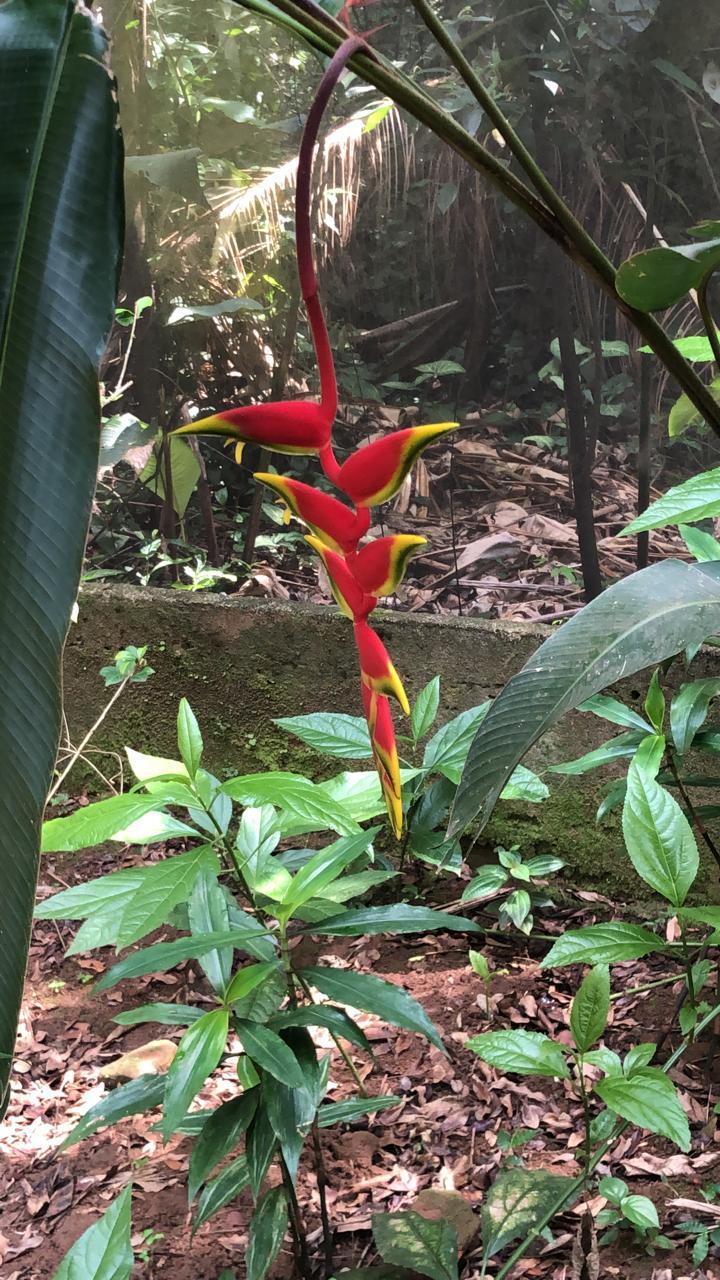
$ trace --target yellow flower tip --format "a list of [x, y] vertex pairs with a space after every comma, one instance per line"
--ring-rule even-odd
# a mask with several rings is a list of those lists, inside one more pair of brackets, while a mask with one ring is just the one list
[[397, 700], [403, 712], [406, 716], [410, 716], [410, 706], [407, 695], [399, 675], [393, 664], [389, 662], [388, 681]]
[[238, 465], [241, 463], [244, 449], [246, 443], [241, 441], [235, 445], [234, 456], [235, 461]]
[[230, 425], [226, 420], [217, 415], [209, 415], [205, 417], [196, 419], [189, 423], [175, 429], [169, 434], [179, 436], [206, 434], [220, 434], [230, 438], [235, 434]]

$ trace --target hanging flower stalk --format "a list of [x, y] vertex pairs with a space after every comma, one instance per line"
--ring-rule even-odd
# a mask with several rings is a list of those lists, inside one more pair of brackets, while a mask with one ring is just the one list
[[271, 451], [290, 454], [317, 454], [326, 477], [350, 500], [351, 506], [313, 486], [271, 473], [257, 473], [255, 478], [274, 490], [285, 503], [289, 514], [299, 518], [311, 531], [305, 538], [323, 563], [340, 610], [352, 620], [360, 670], [362, 698], [374, 759], [395, 836], [401, 835], [403, 818], [400, 771], [389, 698], [395, 698], [406, 716], [410, 709], [402, 682], [381, 639], [367, 622], [381, 598], [396, 591], [411, 556], [427, 541], [420, 536], [394, 535], [363, 543], [371, 523], [370, 507], [389, 499], [398, 491], [419, 453], [458, 423], [431, 424], [396, 431], [359, 448], [340, 465], [333, 452], [332, 433], [338, 405], [334, 362], [320, 300], [312, 246], [311, 221], [311, 181], [315, 148], [323, 113], [349, 58], [359, 50], [370, 51], [361, 37], [348, 38], [329, 62], [308, 115], [299, 152], [295, 216], [298, 271], [319, 369], [321, 394], [319, 403], [300, 401], [250, 405], [202, 418], [178, 430], [176, 434], [220, 434], [235, 441], [238, 461], [245, 443], [256, 443]]

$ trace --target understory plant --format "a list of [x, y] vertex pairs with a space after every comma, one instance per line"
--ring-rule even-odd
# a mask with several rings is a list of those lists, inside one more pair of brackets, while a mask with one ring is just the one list
[[[312, 1273], [295, 1183], [305, 1143], [311, 1147], [321, 1204], [326, 1268], [331, 1266], [332, 1238], [319, 1129], [392, 1107], [401, 1100], [391, 1095], [367, 1096], [352, 1053], [373, 1054], [369, 1040], [350, 1009], [363, 1011], [417, 1034], [444, 1053], [439, 1033], [418, 1002], [400, 986], [355, 969], [294, 960], [294, 945], [302, 939], [428, 932], [439, 929], [478, 934], [479, 925], [464, 917], [400, 902], [379, 906], [353, 905], [397, 873], [374, 865], [375, 827], [364, 829], [322, 789], [292, 774], [255, 774], [221, 781], [203, 767], [203, 740], [191, 707], [183, 700], [178, 713], [178, 760], [127, 751], [137, 787], [45, 823], [45, 851], [78, 850], [110, 838], [151, 849], [154, 841], [183, 839], [185, 851], [116, 871], [62, 891], [39, 905], [38, 918], [81, 920], [68, 955], [109, 946], [128, 953], [107, 969], [95, 987], [99, 992], [143, 975], [167, 972], [184, 961], [197, 960], [208, 985], [189, 1003], [155, 1002], [125, 1009], [114, 1020], [124, 1027], [150, 1023], [185, 1027], [166, 1073], [133, 1077], [90, 1108], [63, 1144], [64, 1148], [125, 1116], [160, 1107], [163, 1141], [178, 1133], [192, 1136], [187, 1189], [196, 1229], [247, 1188], [255, 1203], [248, 1244], [248, 1275], [261, 1280], [272, 1263], [290, 1226], [301, 1275]], [[324, 1028], [349, 1068], [357, 1093], [339, 1102], [327, 1101], [330, 1056], [319, 1052], [308, 1029]], [[213, 1110], [190, 1110], [209, 1076], [230, 1057], [238, 1077], [237, 1094]], [[316, 850], [294, 844], [292, 835], [337, 831], [339, 837]], [[179, 936], [134, 948], [166, 924], [174, 926]], [[270, 1186], [265, 1181], [272, 1165], [278, 1166], [282, 1182]], [[375, 778], [375, 806], [383, 801]]]

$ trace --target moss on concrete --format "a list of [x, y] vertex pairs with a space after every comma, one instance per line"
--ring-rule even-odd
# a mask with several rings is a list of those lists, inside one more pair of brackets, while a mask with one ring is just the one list
[[[98, 673], [118, 649], [132, 643], [149, 645], [148, 657], [156, 672], [148, 683], [129, 688], [103, 724], [94, 746], [118, 752], [126, 745], [163, 755], [175, 755], [177, 701], [187, 696], [199, 719], [205, 737], [207, 765], [220, 775], [285, 768], [319, 779], [353, 765], [318, 755], [273, 723], [275, 718], [322, 710], [359, 713], [358, 675], [349, 624], [334, 609], [123, 587], [87, 587], [81, 595], [79, 620], [70, 633], [65, 654], [65, 704], [73, 741], [79, 741], [108, 698]], [[440, 673], [442, 718], [446, 719], [495, 695], [548, 635], [548, 629], [527, 624], [421, 617], [383, 612], [376, 615], [377, 626], [413, 697], [432, 674]], [[617, 818], [596, 827], [597, 787], [610, 776], [605, 772], [584, 778], [548, 777], [552, 797], [541, 806], [499, 805], [483, 838], [495, 844], [519, 844], [527, 852], [554, 852], [566, 860], [569, 879], [614, 896], [640, 896], [641, 886], [625, 854]], [[529, 766], [541, 771], [549, 762], [572, 758], [601, 744], [613, 730], [591, 715], [571, 712], [543, 738], [526, 759]], [[639, 702], [645, 680], [637, 677], [621, 686], [620, 694], [630, 703]], [[695, 677], [717, 673], [717, 660], [712, 654], [696, 659]], [[718, 880], [715, 868], [704, 878], [709, 892]], [[682, 679], [681, 666], [670, 675]]]

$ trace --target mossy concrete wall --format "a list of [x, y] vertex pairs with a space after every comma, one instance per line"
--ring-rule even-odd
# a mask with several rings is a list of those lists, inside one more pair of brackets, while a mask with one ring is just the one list
[[[238, 599], [160, 590], [107, 586], [83, 589], [78, 622], [72, 628], [65, 650], [64, 701], [73, 742], [78, 742], [109, 697], [98, 672], [126, 644], [149, 645], [148, 657], [156, 673], [147, 683], [128, 688], [105, 721], [93, 745], [118, 752], [126, 745], [161, 755], [175, 755], [175, 722], [178, 699], [187, 696], [201, 723], [209, 766], [221, 775], [270, 769], [298, 770], [316, 778], [339, 771], [343, 763], [322, 758], [273, 724], [275, 718], [324, 709], [359, 714], [358, 673], [349, 625], [333, 608]], [[495, 695], [549, 634], [549, 628], [529, 624], [433, 617], [384, 612], [376, 615], [376, 626], [403, 677], [411, 699], [434, 673], [441, 676], [441, 713], [444, 720]], [[499, 804], [487, 832], [497, 843], [519, 842], [525, 850], [556, 852], [566, 860], [572, 881], [608, 892], [638, 895], [639, 882], [624, 853], [617, 817], [599, 829], [595, 822], [598, 784], [609, 776], [604, 772], [582, 780], [550, 775], [551, 799], [540, 806]], [[589, 715], [570, 713], [547, 735], [526, 760], [533, 767], [571, 758], [602, 743], [613, 729]], [[695, 676], [718, 674], [718, 659], [702, 653], [693, 667]], [[644, 680], [625, 681], [620, 693], [628, 701], [641, 701]], [[708, 885], [718, 877], [709, 869]]]

